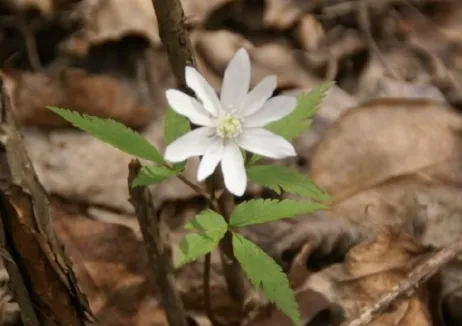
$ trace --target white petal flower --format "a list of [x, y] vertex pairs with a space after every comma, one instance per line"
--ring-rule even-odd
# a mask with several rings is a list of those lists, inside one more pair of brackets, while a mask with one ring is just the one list
[[177, 90], [171, 89], [166, 92], [167, 101], [174, 111], [186, 117], [194, 124], [202, 126], [184, 135], [173, 142], [167, 147], [164, 155], [166, 160], [173, 162], [180, 162], [194, 156], [203, 156], [198, 169], [197, 180], [201, 181], [211, 175], [220, 163], [226, 188], [235, 195], [242, 196], [246, 190], [247, 180], [243, 158], [240, 148], [264, 156], [277, 159], [296, 155], [293, 145], [282, 137], [263, 128], [266, 124], [279, 120], [292, 112], [296, 105], [296, 98], [288, 96], [279, 96], [270, 98], [276, 87], [276, 76], [267, 76], [249, 92], [250, 76], [251, 70], [249, 56], [245, 49], [239, 49], [226, 68], [219, 100], [214, 90], [201, 74], [193, 67], [186, 67], [186, 83], [196, 94], [198, 100]]

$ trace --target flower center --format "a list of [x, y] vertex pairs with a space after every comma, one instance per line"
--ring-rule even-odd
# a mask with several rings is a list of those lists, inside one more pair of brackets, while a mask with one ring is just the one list
[[223, 138], [234, 138], [238, 136], [242, 133], [242, 128], [241, 123], [237, 117], [231, 114], [227, 114], [227, 115], [220, 117], [217, 122], [216, 131], [217, 135]]

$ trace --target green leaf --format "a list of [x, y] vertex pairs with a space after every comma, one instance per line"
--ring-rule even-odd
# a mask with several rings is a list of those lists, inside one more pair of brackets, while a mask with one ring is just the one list
[[[319, 108], [320, 105], [327, 91], [333, 84], [333, 82], [327, 82], [313, 89], [308, 94], [302, 94], [297, 97], [297, 106], [291, 113], [282, 119], [269, 124], [265, 128], [285, 138], [290, 141], [297, 136], [308, 130], [312, 123], [311, 119]], [[248, 165], [254, 164], [256, 162], [261, 159], [261, 156], [254, 154], [249, 160]]]
[[203, 233], [192, 233], [187, 235], [180, 241], [179, 248], [179, 252], [175, 260], [175, 267], [179, 267], [184, 264], [193, 261], [202, 256], [212, 251], [218, 244], [221, 238], [216, 237]]
[[217, 236], [219, 239], [223, 236], [226, 231], [228, 227], [227, 223], [221, 215], [209, 209], [208, 209], [201, 212], [192, 220], [185, 224], [184, 228], [187, 230], [193, 230], [201, 232], [213, 237]]
[[153, 145], [138, 133], [119, 122], [111, 119], [106, 119], [79, 113], [74, 111], [53, 107], [46, 107], [64, 119], [80, 129], [128, 154], [147, 160], [161, 164], [165, 164], [163, 157]]
[[313, 202], [291, 200], [289, 199], [280, 200], [268, 199], [254, 199], [240, 203], [234, 210], [230, 218], [229, 225], [233, 227], [241, 227], [249, 225], [258, 224], [290, 217], [311, 213], [325, 208], [325, 206], [319, 203]]
[[140, 170], [138, 174], [133, 181], [131, 186], [133, 187], [150, 185], [151, 184], [158, 184], [164, 181], [170, 177], [175, 176], [182, 170], [180, 166], [175, 166], [171, 169], [163, 166], [143, 166]]
[[266, 126], [267, 129], [285, 138], [290, 141], [308, 129], [311, 124], [310, 118], [312, 118], [318, 109], [327, 91], [333, 83], [329, 82], [321, 85], [313, 89], [307, 94], [298, 95], [296, 108], [288, 115], [282, 119], [274, 122]]
[[185, 117], [177, 113], [169, 106], [167, 109], [165, 116], [164, 133], [164, 140], [166, 145], [168, 145], [181, 136], [185, 134], [191, 130], [191, 126], [189, 120]]
[[208, 209], [201, 212], [192, 220], [185, 225], [185, 229], [188, 230], [198, 231], [198, 233], [193, 233], [189, 234], [182, 239], [179, 246], [180, 251], [177, 257], [175, 264], [177, 267], [194, 260], [212, 251], [217, 245], [228, 229], [228, 226], [223, 217], [219, 214], [209, 209]]
[[276, 307], [288, 316], [293, 321], [294, 325], [301, 326], [302, 323], [298, 306], [286, 275], [282, 272], [282, 268], [269, 256], [253, 243], [239, 234], [233, 233], [232, 241], [234, 253], [236, 257], [252, 284], [257, 289], [261, 287], [266, 297], [271, 301], [275, 303]]
[[269, 165], [259, 165], [247, 168], [247, 174], [250, 180], [262, 186], [269, 188], [279, 194], [280, 194], [283, 189], [285, 192], [302, 196], [308, 197], [314, 200], [321, 201], [329, 200], [330, 196], [325, 193], [307, 176], [285, 166]]

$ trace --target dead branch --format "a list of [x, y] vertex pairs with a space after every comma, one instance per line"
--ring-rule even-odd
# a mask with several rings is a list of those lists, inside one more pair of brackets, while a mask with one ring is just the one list
[[341, 326], [366, 326], [377, 316], [391, 305], [395, 300], [410, 297], [420, 285], [428, 280], [432, 276], [438, 272], [441, 268], [443, 266], [455, 258], [462, 250], [462, 239], [460, 239], [438, 252], [414, 269], [407, 278], [392, 288], [390, 292], [382, 296], [371, 305], [362, 310], [357, 317], [341, 324]]
[[0, 78], [0, 207], [2, 242], [5, 260], [5, 265], [10, 276], [17, 301], [20, 307], [22, 319], [25, 325], [62, 325], [83, 326], [86, 320], [92, 319], [92, 315], [85, 297], [80, 291], [71, 264], [53, 230], [50, 214], [47, 194], [39, 182], [23, 143], [23, 138], [14, 118], [11, 102]]
[[132, 182], [139, 172], [141, 165], [138, 160], [131, 160], [129, 167], [128, 185], [130, 194], [130, 201], [134, 207], [142, 233], [151, 267], [152, 276], [159, 294], [160, 301], [166, 313], [169, 325], [174, 326], [188, 326], [183, 305], [174, 283], [174, 277], [172, 259], [172, 252], [169, 244], [168, 237], [169, 231], [166, 225], [161, 221], [160, 217], [157, 213], [149, 190], [143, 186], [133, 188], [131, 186]]
[[185, 18], [183, 9], [180, 0], [152, 0], [159, 26], [159, 36], [166, 49], [171, 67], [181, 90], [191, 94], [191, 90], [187, 86], [185, 80], [185, 66], [195, 66], [193, 51], [187, 31], [184, 27]]
[[372, 52], [377, 57], [381, 64], [391, 77], [397, 80], [402, 79], [394, 71], [387, 62], [384, 58], [376, 42], [375, 41], [371, 31], [369, 12], [368, 5], [366, 0], [357, 0], [357, 16], [358, 24], [361, 30], [364, 35], [367, 42], [369, 48]]

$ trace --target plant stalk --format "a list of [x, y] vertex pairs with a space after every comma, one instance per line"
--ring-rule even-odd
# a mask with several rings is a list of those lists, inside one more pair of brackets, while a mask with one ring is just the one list
[[[181, 90], [190, 94], [194, 93], [186, 86], [185, 73], [185, 66], [195, 66], [193, 51], [187, 30], [184, 27], [185, 15], [180, 0], [152, 0], [158, 22], [160, 38], [166, 49], [171, 67]], [[243, 303], [246, 296], [246, 282], [239, 264], [234, 255], [232, 245], [232, 235], [228, 232], [222, 240], [219, 245], [223, 266], [223, 270], [230, 295], [235, 299]], [[226, 190], [218, 200], [212, 200], [218, 205], [211, 205], [213, 209], [222, 215], [228, 220], [234, 208], [234, 197]], [[209, 178], [213, 184], [212, 189], [223, 189], [223, 178], [218, 168], [213, 175]]]

